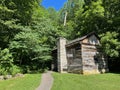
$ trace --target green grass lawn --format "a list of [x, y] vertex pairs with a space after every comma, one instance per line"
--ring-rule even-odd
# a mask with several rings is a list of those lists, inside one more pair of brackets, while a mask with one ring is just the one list
[[0, 90], [34, 90], [39, 86], [41, 77], [41, 74], [26, 74], [25, 77], [21, 77], [7, 80], [3, 81], [0, 81]]
[[65, 74], [53, 73], [54, 80], [54, 84], [53, 85], [52, 90], [120, 90], [120, 74], [115, 74], [109, 73], [105, 74], [91, 75], [87, 75], [83, 76], [85, 75], [71, 74]]

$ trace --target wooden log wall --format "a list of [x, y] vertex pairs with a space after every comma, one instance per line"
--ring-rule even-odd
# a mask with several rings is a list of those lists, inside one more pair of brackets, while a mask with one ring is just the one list
[[94, 45], [82, 44], [81, 48], [82, 46], [82, 56], [83, 70], [83, 74], [91, 74], [102, 73], [103, 71], [103, 73], [107, 71], [107, 62], [102, 54], [102, 52], [100, 52], [96, 45]]
[[81, 48], [80, 43], [79, 45], [75, 45], [69, 48], [67, 48], [67, 53], [68, 67], [68, 72], [75, 73], [81, 73], [82, 71], [82, 65], [81, 52]]

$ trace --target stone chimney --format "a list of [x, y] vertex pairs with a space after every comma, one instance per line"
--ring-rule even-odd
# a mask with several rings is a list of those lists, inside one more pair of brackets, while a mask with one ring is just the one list
[[67, 63], [66, 50], [66, 46], [65, 48], [66, 43], [66, 39], [61, 37], [58, 39], [57, 46], [57, 52], [58, 66], [58, 72], [62, 73], [67, 72]]

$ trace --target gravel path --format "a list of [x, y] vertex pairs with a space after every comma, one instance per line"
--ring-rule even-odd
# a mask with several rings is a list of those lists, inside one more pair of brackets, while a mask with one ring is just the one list
[[53, 78], [51, 74], [53, 72], [49, 71], [47, 73], [43, 73], [42, 76], [41, 82], [40, 86], [35, 90], [50, 90], [52, 86], [53, 82]]

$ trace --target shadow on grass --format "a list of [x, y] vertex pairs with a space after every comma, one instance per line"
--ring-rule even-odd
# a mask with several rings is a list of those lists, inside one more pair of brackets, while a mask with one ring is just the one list
[[109, 73], [115, 74], [119, 74], [120, 76], [120, 71], [110, 71]]
[[38, 74], [45, 73], [49, 70], [40, 69], [42, 70], [35, 70], [27, 72], [27, 74]]

